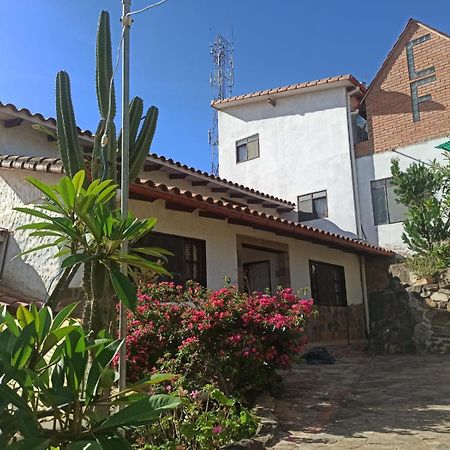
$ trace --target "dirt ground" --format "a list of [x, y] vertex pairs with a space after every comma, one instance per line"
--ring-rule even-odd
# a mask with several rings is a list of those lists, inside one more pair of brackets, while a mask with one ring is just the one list
[[275, 402], [275, 413], [284, 431], [282, 439], [272, 448], [276, 450], [311, 449], [363, 449], [380, 450], [406, 449], [410, 450], [433, 449], [450, 449], [450, 356], [432, 355], [419, 356], [413, 355], [403, 355], [372, 357], [361, 352], [349, 353], [337, 358], [336, 364], [315, 366], [302, 364], [285, 374], [285, 390]]

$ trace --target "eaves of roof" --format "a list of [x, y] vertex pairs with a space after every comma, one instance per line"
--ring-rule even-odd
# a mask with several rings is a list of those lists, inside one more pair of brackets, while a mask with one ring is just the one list
[[237, 102], [250, 99], [256, 99], [267, 96], [279, 94], [285, 94], [296, 91], [312, 88], [328, 87], [332, 84], [339, 82], [347, 82], [355, 87], [360, 89], [361, 93], [364, 94], [366, 87], [362, 84], [351, 74], [343, 75], [316, 80], [294, 84], [287, 86], [253, 92], [217, 100], [211, 102], [211, 104], [215, 109], [220, 109], [226, 105], [230, 104], [230, 106]]
[[[156, 183], [150, 180], [138, 179], [130, 187], [130, 197], [140, 200], [153, 201], [159, 199], [165, 200], [173, 205], [178, 205], [174, 209], [191, 212], [199, 210], [199, 214], [209, 218], [227, 219], [229, 223], [238, 225], [249, 226], [267, 231], [271, 231], [281, 235], [312, 242], [354, 253], [393, 257], [395, 253], [378, 246], [362, 241], [346, 237], [271, 215], [232, 203], [208, 197], [175, 187], [171, 187], [161, 183]], [[26, 157], [0, 155], [0, 168], [23, 170], [57, 174], [63, 174], [64, 170], [60, 159], [56, 158]]]
[[[46, 117], [39, 113], [32, 113], [29, 109], [25, 108], [19, 108], [15, 105], [11, 103], [5, 103], [0, 102], [0, 108], [5, 110], [6, 112], [10, 111], [13, 115], [18, 116], [23, 116], [31, 120], [31, 121], [35, 121], [51, 127], [52, 128], [56, 128], [56, 119], [52, 117]], [[83, 137], [89, 138], [93, 138], [93, 133], [88, 130], [82, 130], [78, 128], [79, 135]]]

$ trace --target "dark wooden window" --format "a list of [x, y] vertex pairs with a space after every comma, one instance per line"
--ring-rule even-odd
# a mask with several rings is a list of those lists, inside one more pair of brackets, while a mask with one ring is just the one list
[[257, 134], [252, 136], [251, 136], [236, 142], [236, 162], [238, 163], [257, 158], [260, 156], [259, 149], [259, 135]]
[[328, 217], [327, 194], [327, 190], [321, 191], [299, 196], [297, 197], [298, 215], [298, 221], [305, 221]]
[[344, 267], [326, 263], [314, 261], [310, 261], [310, 271], [311, 293], [312, 297], [317, 305], [338, 306], [347, 306], [347, 301]]
[[395, 189], [391, 182], [391, 178], [376, 180], [371, 182], [372, 201], [374, 220], [375, 225], [387, 224], [401, 222], [405, 220], [407, 209], [405, 206], [397, 201], [397, 197], [394, 190]]
[[206, 287], [206, 242], [203, 240], [194, 239], [181, 236], [152, 232], [147, 235], [139, 245], [143, 245], [162, 248], [171, 252], [175, 256], [168, 256], [168, 262], [165, 266], [172, 275], [172, 278], [167, 278], [178, 284], [183, 284], [187, 281], [192, 280], [197, 282]]

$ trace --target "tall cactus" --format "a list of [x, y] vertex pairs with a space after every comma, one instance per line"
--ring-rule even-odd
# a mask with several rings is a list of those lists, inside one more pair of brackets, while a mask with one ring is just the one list
[[66, 174], [72, 177], [84, 167], [84, 163], [82, 151], [78, 139], [78, 132], [71, 96], [70, 80], [69, 76], [66, 72], [62, 71], [58, 73], [56, 80], [56, 101], [57, 123], [58, 148], [61, 156]]
[[[59, 72], [56, 79], [56, 98], [58, 147], [66, 174], [73, 177], [80, 169], [85, 168], [85, 162], [90, 167], [92, 179], [111, 179], [118, 183], [117, 164], [120, 162], [122, 131], [117, 138], [114, 120], [116, 113], [116, 104], [113, 74], [110, 22], [109, 13], [102, 10], [99, 20], [96, 42], [96, 90], [100, 120], [96, 130], [91, 161], [85, 161], [83, 151], [78, 140], [78, 134], [72, 102], [69, 75], [65, 72]], [[151, 145], [157, 124], [158, 110], [155, 106], [150, 106], [143, 117], [144, 106], [142, 98], [136, 97], [130, 103], [129, 160], [130, 164], [129, 177], [130, 182], [134, 181], [142, 167]], [[85, 313], [85, 318], [92, 327], [108, 329], [115, 308], [109, 294], [110, 290], [104, 272], [105, 268], [98, 264], [86, 263], [84, 267], [83, 284], [87, 299]], [[64, 273], [54, 291], [59, 292], [67, 285], [68, 274]], [[64, 286], [58, 285], [66, 282]]]
[[[102, 10], [99, 20], [96, 42], [96, 89], [100, 120], [95, 133], [92, 160], [90, 166], [92, 178], [112, 179], [118, 182], [117, 169], [117, 164], [120, 160], [122, 133], [117, 137], [114, 121], [116, 113], [116, 103], [113, 76], [112, 51], [109, 13]], [[72, 176], [84, 166], [83, 152], [78, 141], [78, 135], [71, 97], [69, 77], [66, 72], [59, 72], [57, 76], [57, 123], [58, 147], [66, 173]], [[130, 182], [134, 181], [138, 175], [149, 152], [157, 124], [158, 110], [155, 106], [149, 107], [143, 117], [143, 101], [140, 97], [136, 97], [130, 102], [129, 109], [130, 115], [129, 150], [130, 172]]]

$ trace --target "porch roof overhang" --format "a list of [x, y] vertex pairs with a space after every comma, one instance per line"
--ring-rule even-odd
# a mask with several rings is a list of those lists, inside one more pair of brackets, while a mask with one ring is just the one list
[[251, 227], [259, 230], [273, 232], [278, 235], [311, 242], [344, 251], [364, 255], [372, 255], [388, 257], [393, 257], [395, 253], [381, 247], [363, 241], [342, 236], [295, 222], [220, 200], [218, 200], [188, 191], [147, 180], [140, 179], [130, 186], [130, 198], [145, 201], [165, 200], [167, 208], [191, 213], [198, 210], [201, 217], [226, 220], [231, 224]]
[[[227, 220], [231, 224], [246, 226], [265, 231], [273, 232], [278, 235], [311, 242], [353, 253], [364, 255], [372, 255], [388, 257], [396, 256], [394, 252], [364, 241], [343, 236], [271, 215], [232, 203], [196, 194], [190, 191], [143, 179], [137, 179], [135, 183], [130, 186], [130, 198], [146, 201], [164, 200], [166, 208], [179, 211], [190, 212], [199, 211], [199, 215], [206, 218]], [[0, 155], [0, 169], [11, 169], [50, 173], [61, 175], [64, 171], [61, 160], [56, 158], [36, 157], [23, 157], [12, 155]]]

